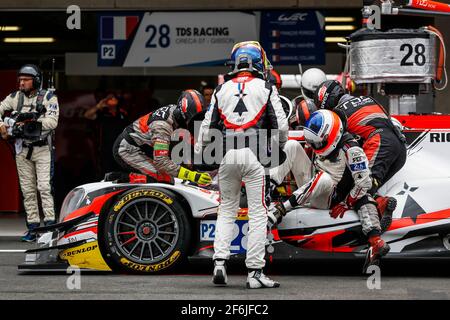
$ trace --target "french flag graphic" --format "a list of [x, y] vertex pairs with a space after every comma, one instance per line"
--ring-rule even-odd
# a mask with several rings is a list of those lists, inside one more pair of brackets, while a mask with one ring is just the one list
[[275, 62], [279, 62], [280, 60], [280, 56], [278, 55], [272, 55], [272, 61]]
[[127, 40], [137, 26], [139, 21], [139, 16], [102, 16], [101, 19], [101, 36], [102, 40]]
[[273, 37], [280, 37], [280, 31], [278, 30], [272, 30], [271, 35]]
[[274, 49], [280, 49], [280, 43], [272, 43], [272, 49], [276, 50]]

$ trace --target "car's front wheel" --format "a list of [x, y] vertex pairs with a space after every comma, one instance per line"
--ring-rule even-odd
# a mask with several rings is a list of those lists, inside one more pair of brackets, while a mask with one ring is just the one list
[[113, 270], [137, 273], [159, 273], [165, 271], [170, 271], [186, 261], [191, 237], [191, 228], [188, 216], [180, 201], [174, 193], [163, 189], [155, 188], [138, 188], [123, 194], [111, 207], [103, 224], [103, 247], [106, 252], [106, 261]]

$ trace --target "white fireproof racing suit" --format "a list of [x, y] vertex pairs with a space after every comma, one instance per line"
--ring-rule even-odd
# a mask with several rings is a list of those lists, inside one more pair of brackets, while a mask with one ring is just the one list
[[[267, 222], [267, 209], [270, 199], [268, 192], [268, 176], [254, 150], [253, 145], [242, 148], [235, 148], [232, 144], [226, 143], [230, 148], [224, 148], [224, 156], [220, 164], [219, 173], [219, 184], [221, 199], [217, 217], [213, 259], [229, 259], [230, 253], [230, 247], [233, 235], [233, 229], [239, 206], [239, 193], [242, 181], [245, 183], [248, 202], [248, 213], [249, 223], [246, 264], [248, 269], [260, 269], [264, 267], [265, 246]], [[263, 80], [250, 75], [240, 73], [234, 78], [216, 88], [209, 108], [202, 123], [196, 149], [196, 153], [211, 140], [211, 128], [222, 130], [223, 138], [229, 142], [241, 134], [245, 135], [251, 132], [259, 137], [262, 129], [279, 129], [279, 143], [282, 148], [287, 139], [288, 124], [276, 88]]]
[[353, 181], [353, 187], [347, 197], [346, 202], [351, 204], [359, 214], [364, 234], [368, 234], [370, 231], [375, 230], [381, 231], [377, 210], [375, 206], [374, 201], [367, 192], [372, 186], [369, 167], [367, 158], [364, 152], [353, 138], [347, 133], [342, 139], [340, 144], [332, 155], [326, 158], [316, 157], [314, 163], [316, 169], [316, 173], [312, 179], [294, 192], [293, 194], [284, 204], [287, 211], [291, 210], [294, 206], [306, 206], [321, 209], [328, 209], [344, 199], [336, 200], [339, 189], [338, 184], [351, 174]]
[[270, 177], [273, 182], [278, 185], [282, 183], [287, 174], [292, 171], [294, 177], [298, 188], [304, 184], [311, 179], [312, 164], [306, 153], [301, 145], [298, 141], [292, 140], [288, 140], [283, 149], [286, 155], [286, 159], [281, 165], [274, 168], [270, 169]]

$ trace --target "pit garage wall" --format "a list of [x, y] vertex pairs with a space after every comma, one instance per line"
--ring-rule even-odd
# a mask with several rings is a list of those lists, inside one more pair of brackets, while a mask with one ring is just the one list
[[21, 211], [21, 204], [19, 184], [16, 168], [15, 161], [13, 154], [12, 146], [6, 142], [2, 139], [0, 139], [0, 155], [1, 159], [0, 172], [1, 181], [0, 186], [0, 214], [4, 212], [17, 212]]
[[[1, 176], [0, 185], [0, 214], [3, 212], [19, 212], [21, 209], [21, 204], [19, 184], [13, 151], [13, 145], [0, 138], [0, 178]], [[14, 70], [9, 71], [0, 71], [0, 100], [2, 100], [15, 89], [17, 72]]]

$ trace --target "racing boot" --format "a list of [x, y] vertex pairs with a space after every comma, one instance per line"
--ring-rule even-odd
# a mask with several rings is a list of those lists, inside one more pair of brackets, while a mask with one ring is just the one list
[[367, 251], [365, 262], [363, 268], [363, 273], [366, 274], [368, 269], [371, 265], [375, 265], [379, 266], [381, 257], [385, 256], [390, 250], [390, 246], [382, 239], [381, 239], [379, 235], [377, 235], [369, 238], [369, 243], [370, 245]]
[[227, 280], [226, 265], [225, 260], [220, 259], [216, 259], [215, 261], [214, 259], [214, 265], [213, 278], [212, 280], [214, 284], [219, 285], [225, 285], [227, 284]]
[[27, 224], [28, 228], [28, 230], [25, 235], [21, 237], [21, 241], [26, 242], [34, 242], [36, 239], [36, 234], [34, 231], [34, 229], [38, 228], [40, 225], [40, 223], [29, 223], [31, 224]]
[[378, 196], [374, 199], [377, 203], [377, 209], [380, 219], [381, 234], [388, 230], [392, 222], [392, 214], [395, 209], [397, 205], [397, 200], [392, 197], [388, 197]]
[[279, 283], [269, 278], [263, 273], [262, 269], [252, 270], [249, 269], [249, 271], [246, 285], [248, 290], [249, 289], [268, 288], [274, 288], [281, 287]]

